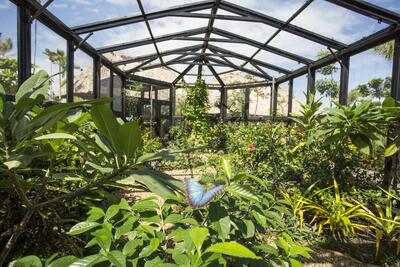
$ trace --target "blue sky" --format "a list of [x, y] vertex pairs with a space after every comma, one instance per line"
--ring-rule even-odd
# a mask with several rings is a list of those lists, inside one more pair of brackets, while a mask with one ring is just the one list
[[[291, 23], [348, 44], [379, 30], [387, 26], [371, 19], [336, 6], [323, 0], [315, 0], [302, 14]], [[61, 19], [69, 26], [74, 26], [115, 17], [135, 14], [140, 11], [135, 0], [56, 0], [50, 5], [49, 10]], [[371, 51], [367, 51], [351, 58], [350, 69], [350, 89], [375, 77], [391, 76], [391, 63]], [[148, 38], [149, 34], [144, 23], [136, 24], [97, 32], [87, 41], [95, 47]], [[254, 9], [260, 12], [285, 20], [305, 2], [302, 0], [271, 0], [267, 1], [251, 0], [231, 0], [231, 2]], [[270, 44], [293, 53], [314, 59], [318, 51], [325, 47], [285, 32], [281, 32]], [[36, 64], [50, 72], [56, 72], [42, 52], [46, 47], [53, 49], [66, 49], [64, 40], [38, 22], [37, 31]], [[229, 30], [264, 43], [275, 30], [267, 25], [241, 22], [223, 21], [217, 21], [214, 26], [225, 30]], [[207, 26], [207, 21], [202, 19], [169, 18], [150, 21], [155, 36], [200, 27]], [[7, 0], [0, 0], [0, 31], [3, 37], [12, 37], [16, 46], [16, 8]], [[302, 66], [295, 62], [266, 52], [260, 52], [255, 58], [289, 69], [295, 69]], [[142, 0], [145, 10], [149, 12], [170, 6], [194, 2], [198, 0]], [[236, 44], [217, 43], [218, 46], [251, 56], [257, 49], [248, 45]], [[367, 1], [381, 6], [400, 13], [399, 0], [369, 0]], [[168, 41], [159, 44], [159, 49], [163, 51], [178, 47], [197, 44], [193, 42]], [[150, 46], [119, 52], [117, 53], [133, 56], [155, 52], [154, 47]], [[304, 77], [295, 80], [295, 96], [301, 99], [306, 82]], [[90, 67], [91, 59], [80, 52], [76, 57], [77, 64], [83, 68]], [[178, 70], [182, 70], [187, 65], [173, 65]], [[219, 9], [218, 14], [228, 14], [230, 13]], [[278, 77], [280, 74], [269, 71], [271, 75]], [[10, 54], [16, 56], [15, 48]], [[226, 69], [216, 67], [218, 72]], [[239, 65], [243, 61], [235, 60]], [[209, 13], [209, 10], [199, 11]]]

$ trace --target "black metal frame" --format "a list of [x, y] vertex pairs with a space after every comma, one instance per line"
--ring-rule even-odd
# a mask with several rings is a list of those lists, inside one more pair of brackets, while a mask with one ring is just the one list
[[[248, 88], [263, 86], [270, 86], [273, 79], [277, 85], [289, 81], [289, 98], [288, 108], [290, 113], [293, 99], [293, 79], [308, 73], [308, 92], [314, 91], [315, 71], [322, 67], [339, 61], [341, 65], [340, 94], [339, 103], [346, 104], [347, 98], [350, 57], [356, 54], [393, 39], [400, 34], [400, 14], [391, 11], [362, 0], [324, 0], [331, 3], [377, 20], [382, 23], [389, 24], [386, 28], [351, 44], [345, 44], [290, 23], [311, 4], [314, 0], [307, 0], [286, 22], [267, 15], [224, 0], [209, 0], [173, 7], [158, 11], [146, 13], [140, 0], [137, 0], [140, 10], [140, 14], [101, 21], [78, 26], [70, 28], [45, 8], [52, 2], [46, 2], [44, 6], [33, 0], [10, 0], [18, 6], [18, 40], [19, 84], [29, 77], [31, 65], [30, 59], [31, 47], [30, 33], [32, 20], [36, 19], [64, 38], [67, 43], [67, 101], [73, 101], [73, 72], [74, 52], [77, 47], [94, 59], [93, 89], [94, 97], [98, 97], [101, 65], [108, 68], [113, 75], [118, 75], [124, 84], [130, 80], [148, 83], [169, 88], [174, 88], [194, 66], [198, 65], [198, 75], [202, 74], [203, 66], [207, 66], [220, 85], [213, 88], [221, 91], [221, 117], [227, 116], [224, 108], [226, 101], [227, 89]], [[150, 38], [98, 48], [94, 48], [86, 41], [89, 36], [95, 32], [121, 26], [134, 24], [140, 22], [146, 23]], [[312, 60], [302, 56], [288, 52], [270, 45], [271, 41], [282, 31], [287, 32], [325, 46], [333, 53], [329, 56], [318, 60]], [[266, 42], [259, 42], [238, 34], [214, 27], [215, 20], [243, 21], [264, 24], [277, 29]], [[154, 36], [149, 21], [168, 17], [190, 17], [204, 19], [208, 22], [206, 27], [188, 30], [160, 36]], [[154, 45], [156, 53], [144, 55], [118, 62], [112, 62], [106, 58], [105, 53], [141, 46], [150, 44]], [[284, 57], [301, 64], [300, 68], [292, 71], [269, 63], [258, 60], [254, 57], [262, 50]], [[221, 78], [222, 74], [234, 71], [241, 71], [264, 79], [253, 85], [245, 84], [225, 85]], [[167, 82], [140, 76], [139, 71], [158, 67], [165, 67], [178, 73], [175, 81]], [[256, 52], [249, 57], [209, 43], [220, 43], [218, 42], [245, 44], [257, 48]], [[169, 40], [179, 40], [202, 41], [200, 45], [193, 45], [162, 52], [158, 48], [157, 44]], [[180, 72], [169, 66], [180, 63], [189, 65], [184, 71]], [[134, 67], [123, 71], [120, 66], [132, 63], [140, 63]], [[229, 67], [228, 71], [219, 73], [212, 67], [219, 66]], [[219, 8], [236, 15], [217, 15]], [[240, 65], [234, 64], [229, 58], [234, 58], [245, 61]], [[175, 55], [178, 57], [165, 62], [162, 57], [169, 55]], [[193, 13], [211, 8], [210, 14]], [[281, 73], [279, 77], [268, 74], [269, 70]], [[398, 85], [398, 75], [393, 75], [394, 84]], [[150, 64], [158, 58], [161, 64]], [[277, 103], [271, 103], [274, 111]], [[175, 115], [172, 107], [170, 116]], [[218, 35], [218, 38], [211, 37], [211, 34]], [[250, 64], [254, 69], [245, 67]], [[277, 95], [278, 86], [273, 95]], [[204, 34], [204, 37], [198, 37], [199, 34]], [[394, 66], [397, 72], [400, 67]], [[81, 34], [89, 34], [84, 38]], [[394, 88], [397, 93], [400, 89]], [[170, 94], [172, 99], [174, 94]]]

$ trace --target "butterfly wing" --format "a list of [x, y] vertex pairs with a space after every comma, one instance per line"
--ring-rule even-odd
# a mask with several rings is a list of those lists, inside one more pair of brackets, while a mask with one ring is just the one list
[[186, 194], [188, 199], [189, 204], [193, 207], [202, 207], [206, 205], [217, 195], [223, 190], [225, 189], [225, 185], [219, 185], [205, 192], [204, 188], [201, 184], [196, 181], [192, 179], [185, 179], [186, 190]]

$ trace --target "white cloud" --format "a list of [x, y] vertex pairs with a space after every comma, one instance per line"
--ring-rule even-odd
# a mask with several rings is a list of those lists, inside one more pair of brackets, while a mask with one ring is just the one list
[[11, 6], [10, 2], [6, 0], [2, 0], [1, 2], [0, 0], [0, 9], [7, 9], [11, 7]]
[[131, 0], [107, 0], [105, 1], [111, 4], [122, 6], [126, 6], [131, 5], [133, 1]]
[[88, 0], [73, 0], [73, 2], [77, 3], [75, 4], [86, 5], [91, 5], [92, 3]]

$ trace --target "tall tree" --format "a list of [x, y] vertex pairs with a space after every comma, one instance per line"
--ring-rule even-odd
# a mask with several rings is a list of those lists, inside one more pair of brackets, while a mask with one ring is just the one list
[[18, 86], [18, 63], [16, 59], [6, 57], [7, 53], [12, 50], [13, 46], [12, 38], [5, 38], [2, 42], [0, 39], [0, 84], [2, 84], [5, 89], [7, 94], [15, 94], [17, 90]]
[[[339, 85], [337, 81], [333, 78], [334, 72], [335, 74], [338, 70], [337, 64], [330, 64], [328, 65], [323, 67], [317, 70], [317, 72], [321, 73], [324, 77], [323, 79], [320, 79], [316, 81], [315, 86], [316, 90], [322, 95], [328, 97], [330, 101], [330, 106], [332, 106], [332, 100], [338, 97], [339, 93]], [[318, 58], [323, 58], [330, 55], [331, 54], [329, 51], [323, 50], [317, 54]]]
[[13, 43], [11, 38], [5, 38], [2, 42], [0, 39], [0, 56], [3, 57], [7, 54], [6, 53], [13, 49]]
[[55, 51], [49, 50], [51, 49], [46, 48], [43, 53], [47, 56], [51, 63], [56, 65], [58, 66], [59, 80], [59, 96], [61, 100], [62, 95], [61, 88], [65, 83], [66, 82], [62, 80], [65, 78], [66, 68], [67, 58], [66, 60], [65, 52], [62, 50], [58, 49]]
[[393, 60], [394, 52], [394, 41], [390, 41], [388, 42], [378, 46], [374, 47], [374, 51], [378, 54], [383, 56], [388, 60]]

